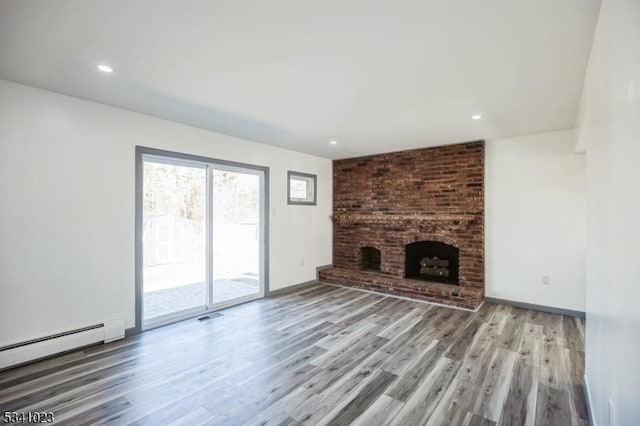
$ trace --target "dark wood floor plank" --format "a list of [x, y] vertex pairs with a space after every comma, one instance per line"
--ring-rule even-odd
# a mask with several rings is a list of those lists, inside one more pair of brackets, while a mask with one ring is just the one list
[[477, 414], [492, 421], [497, 422], [500, 418], [502, 411], [504, 402], [508, 393], [517, 356], [515, 352], [509, 351], [502, 348], [497, 348], [489, 363], [489, 367], [480, 388], [480, 393], [477, 399], [476, 405], [473, 411]]
[[480, 387], [478, 385], [458, 379], [454, 379], [451, 384], [446, 390], [440, 402], [431, 416], [428, 420], [427, 425], [432, 426], [457, 425], [464, 424], [467, 413], [473, 409], [475, 399], [479, 392]]
[[462, 380], [468, 381], [480, 385], [483, 381], [489, 367], [491, 358], [497, 346], [497, 335], [494, 333], [494, 329], [487, 323], [483, 323], [479, 328], [470, 347], [462, 361], [462, 366], [458, 377]]
[[569, 405], [569, 399], [567, 391], [557, 389], [550, 386], [540, 385], [538, 389], [536, 417], [536, 426], [565, 426], [571, 424], [571, 418], [567, 408]]
[[65, 424], [77, 426], [91, 425], [96, 424], [106, 418], [112, 413], [121, 411], [131, 405], [125, 398], [120, 397], [111, 401], [106, 402], [96, 406], [92, 407], [81, 414], [65, 420]]
[[420, 327], [416, 325], [405, 333], [406, 342], [395, 352], [393, 356], [389, 357], [382, 367], [387, 371], [402, 377], [405, 373], [422, 353], [430, 350], [434, 346], [439, 342], [430, 336], [429, 327]]
[[449, 358], [459, 360], [463, 359], [469, 347], [473, 341], [473, 338], [476, 334], [481, 323], [481, 322], [477, 320], [473, 320], [468, 323], [468, 325], [464, 328], [464, 332], [458, 337], [453, 345], [449, 347], [445, 355]]
[[493, 421], [473, 413], [467, 413], [465, 421], [463, 424], [466, 426], [495, 426], [496, 422]]
[[376, 352], [387, 343], [388, 340], [372, 335], [368, 339], [364, 339], [346, 350], [336, 354], [334, 353], [330, 361], [322, 367], [322, 372], [304, 385], [307, 387], [312, 387], [315, 392], [319, 393], [324, 391], [333, 384], [335, 380], [345, 375]]
[[334, 380], [319, 392], [316, 392], [318, 387], [310, 383], [307, 388], [306, 397], [304, 401], [291, 410], [291, 416], [305, 424], [316, 424], [321, 422], [333, 411], [339, 410], [345, 405], [362, 389], [374, 378], [379, 371], [359, 368], [355, 370], [334, 378]]
[[514, 425], [533, 426], [535, 423], [536, 409], [536, 404], [538, 389], [538, 367], [525, 362], [525, 360], [519, 359], [516, 364], [509, 390], [502, 412], [499, 423], [500, 425], [509, 426]]
[[391, 421], [397, 414], [404, 404], [389, 396], [383, 394], [378, 397], [367, 410], [358, 417], [353, 423], [354, 426], [361, 426], [384, 425], [389, 424]]
[[488, 322], [492, 317], [495, 310], [498, 305], [494, 303], [484, 302], [478, 309], [475, 313], [473, 318], [481, 322]]
[[540, 384], [542, 385], [554, 387], [558, 389], [563, 389], [566, 385], [566, 380], [568, 377], [567, 364], [565, 358], [565, 352], [564, 339], [560, 337], [546, 337], [542, 346], [542, 350], [540, 362]]
[[390, 373], [383, 371], [379, 371], [375, 376], [366, 386], [357, 393], [355, 397], [334, 416], [329, 417], [328, 423], [335, 426], [349, 425], [367, 409], [378, 398], [397, 377]]
[[432, 345], [428, 348], [416, 362], [412, 364], [407, 374], [402, 375], [398, 381], [390, 388], [387, 394], [399, 401], [405, 402], [410, 398], [420, 385], [429, 375], [436, 364], [441, 359], [446, 347], [435, 340]]
[[500, 339], [498, 346], [511, 351], [517, 351], [520, 345], [523, 334], [524, 323], [516, 320], [510, 319], [506, 324], [501, 334]]
[[526, 322], [523, 329], [522, 337], [518, 351], [518, 356], [521, 361], [534, 366], [539, 366], [543, 343], [544, 343], [543, 327], [540, 325]]
[[566, 343], [566, 347], [571, 350], [577, 352], [584, 351], [584, 344], [583, 337], [577, 325], [575, 318], [566, 316], [563, 316], [562, 323], [563, 336]]
[[421, 425], [427, 422], [430, 417], [435, 410], [446, 390], [452, 382], [460, 366], [461, 362], [442, 357], [438, 362], [431, 372], [422, 382], [418, 388], [406, 402], [391, 423], [405, 426], [414, 425]]
[[413, 308], [403, 316], [399, 318], [395, 321], [390, 324], [387, 324], [385, 328], [378, 334], [381, 337], [388, 338], [392, 338], [405, 332], [412, 328], [416, 324], [422, 319], [423, 315], [423, 311], [417, 308]]
[[574, 351], [570, 349], [565, 349], [565, 364], [567, 369], [566, 386], [566, 390], [568, 391], [571, 404], [571, 416], [579, 422], [588, 420], [588, 416], [584, 394], [582, 390], [582, 380], [584, 372], [585, 355], [583, 351]]

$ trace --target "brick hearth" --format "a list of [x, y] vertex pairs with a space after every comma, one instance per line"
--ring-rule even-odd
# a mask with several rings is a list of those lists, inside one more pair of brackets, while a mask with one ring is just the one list
[[[333, 268], [320, 272], [321, 281], [474, 309], [482, 302], [484, 291], [483, 235], [484, 203], [484, 142], [471, 143], [334, 161], [334, 235]], [[445, 284], [405, 278], [405, 245], [418, 241], [435, 241], [456, 247], [459, 251], [459, 273], [457, 285]], [[380, 271], [363, 270], [362, 250], [366, 246], [380, 251]]]

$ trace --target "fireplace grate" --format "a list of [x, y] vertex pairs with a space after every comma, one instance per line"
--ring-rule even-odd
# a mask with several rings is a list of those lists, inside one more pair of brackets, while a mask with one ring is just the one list
[[419, 241], [405, 245], [405, 278], [418, 279], [456, 285], [458, 284], [458, 273], [459, 249], [451, 245], [435, 241]]

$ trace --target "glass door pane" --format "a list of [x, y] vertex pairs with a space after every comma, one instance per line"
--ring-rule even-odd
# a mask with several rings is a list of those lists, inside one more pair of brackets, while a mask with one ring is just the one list
[[213, 169], [212, 174], [212, 206], [213, 218], [212, 241], [212, 270], [213, 274], [212, 303], [216, 304], [237, 299], [254, 297], [262, 293], [260, 272], [261, 246], [261, 172], [220, 169]]
[[206, 167], [191, 166], [180, 164], [173, 164], [169, 159], [158, 162], [145, 160], [143, 164], [143, 222], [142, 226], [143, 262], [143, 318], [145, 322], [161, 322], [180, 312], [200, 307], [205, 309], [207, 302], [206, 265]]

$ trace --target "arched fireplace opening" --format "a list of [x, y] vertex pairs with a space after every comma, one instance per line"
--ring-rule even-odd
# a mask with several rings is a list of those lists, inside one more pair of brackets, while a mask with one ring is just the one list
[[380, 271], [381, 263], [381, 253], [378, 249], [371, 247], [362, 247], [360, 250], [360, 268], [363, 270]]
[[459, 258], [459, 249], [451, 245], [435, 241], [419, 241], [405, 245], [405, 277], [408, 278], [458, 285]]

